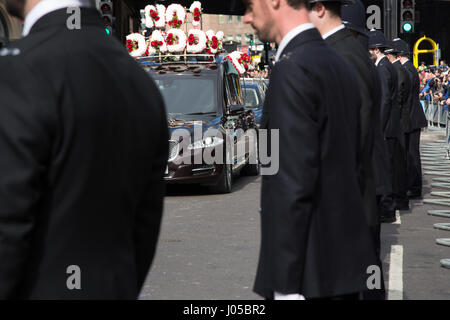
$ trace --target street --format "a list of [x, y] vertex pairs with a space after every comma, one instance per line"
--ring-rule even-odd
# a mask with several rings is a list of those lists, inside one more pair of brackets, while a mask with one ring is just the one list
[[[165, 201], [165, 210], [157, 253], [151, 270], [139, 299], [148, 300], [242, 300], [262, 299], [251, 291], [258, 261], [260, 232], [259, 209], [261, 178], [251, 177], [237, 177], [234, 182], [233, 193], [224, 195], [214, 195], [209, 193], [207, 188], [195, 186], [170, 186]], [[422, 200], [412, 200], [410, 204], [410, 211], [402, 211], [396, 223], [382, 225], [382, 257], [384, 278], [389, 300], [450, 299], [450, 270], [440, 266], [440, 260], [450, 258], [450, 247], [436, 245], [437, 238], [450, 238], [450, 232], [435, 229], [433, 225], [437, 223], [449, 223], [448, 219], [428, 215], [428, 210], [444, 210], [444, 206], [424, 204]], [[434, 131], [430, 130], [423, 134], [422, 145], [443, 138], [442, 130]], [[432, 176], [424, 175], [423, 198], [430, 199]]]

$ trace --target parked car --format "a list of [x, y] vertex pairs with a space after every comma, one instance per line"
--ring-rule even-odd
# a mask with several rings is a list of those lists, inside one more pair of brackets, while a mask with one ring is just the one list
[[[190, 61], [166, 62], [156, 62], [146, 58], [138, 60], [155, 81], [162, 94], [166, 105], [169, 127], [172, 137], [175, 130], [184, 129], [187, 133], [185, 137], [170, 139], [169, 144], [170, 150], [165, 178], [168, 183], [191, 183], [209, 185], [214, 192], [223, 193], [228, 193], [232, 191], [233, 175], [240, 173], [251, 175], [258, 175], [260, 168], [259, 161], [255, 163], [250, 163], [250, 152], [258, 151], [258, 140], [245, 135], [239, 135], [239, 131], [248, 133], [250, 129], [257, 130], [255, 115], [253, 110], [245, 108], [240, 82], [240, 77], [231, 63], [221, 55], [210, 62], [210, 57], [205, 61], [200, 57], [187, 57]], [[213, 154], [216, 147], [221, 149], [223, 156], [223, 163], [208, 163], [202, 156], [207, 152]], [[223, 137], [206, 137], [202, 135], [210, 129], [215, 129]], [[185, 140], [190, 140], [187, 150], [182, 146]], [[199, 139], [195, 134], [201, 127], [201, 134]], [[231, 135], [230, 139], [225, 138], [227, 129]], [[243, 147], [246, 151], [242, 153], [237, 150]], [[200, 159], [200, 163], [196, 163], [195, 159]]]
[[249, 81], [249, 79], [244, 79], [241, 83], [242, 88], [244, 97], [245, 108], [254, 111], [255, 117], [258, 127], [260, 126], [265, 96], [265, 91], [262, 84], [255, 81]]

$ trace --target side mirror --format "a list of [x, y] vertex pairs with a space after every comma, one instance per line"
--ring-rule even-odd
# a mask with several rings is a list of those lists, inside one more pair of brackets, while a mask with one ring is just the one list
[[229, 110], [231, 114], [235, 114], [243, 112], [245, 109], [243, 105], [231, 105], [229, 108]]

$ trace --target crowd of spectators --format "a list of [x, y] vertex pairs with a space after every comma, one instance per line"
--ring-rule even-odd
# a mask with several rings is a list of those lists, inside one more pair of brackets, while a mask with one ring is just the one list
[[449, 82], [450, 78], [449, 72], [450, 70], [448, 66], [445, 61], [441, 61], [439, 66], [435, 66], [427, 67], [423, 62], [418, 70], [421, 83], [421, 88], [420, 99], [428, 101], [432, 101], [446, 107], [450, 106], [450, 86]]

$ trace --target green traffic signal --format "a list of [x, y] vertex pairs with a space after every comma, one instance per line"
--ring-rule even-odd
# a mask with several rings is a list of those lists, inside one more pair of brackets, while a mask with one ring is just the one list
[[404, 23], [402, 27], [404, 32], [411, 32], [413, 27], [411, 23], [409, 22], [405, 22], [407, 23]]

